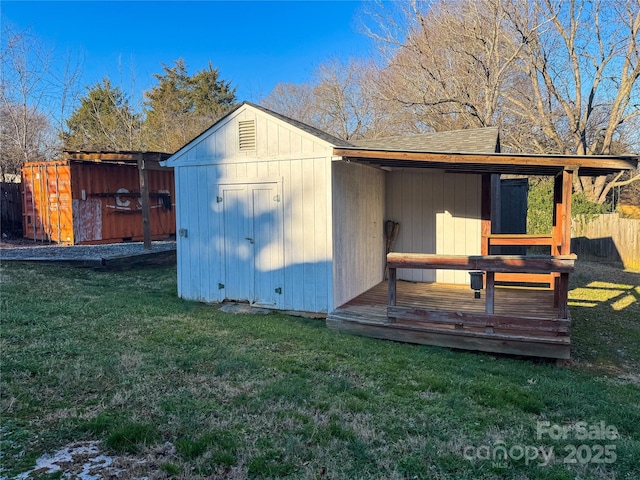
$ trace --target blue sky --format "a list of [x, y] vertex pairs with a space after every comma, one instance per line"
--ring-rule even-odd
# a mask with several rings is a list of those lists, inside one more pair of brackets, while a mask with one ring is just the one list
[[197, 1], [193, 2], [165, 1], [90, 1], [46, 2], [1, 0], [2, 23], [9, 22], [16, 30], [28, 29], [48, 46], [53, 47], [58, 57], [64, 57], [68, 52], [82, 56], [82, 85], [92, 85], [107, 75], [127, 92], [142, 92], [154, 84], [152, 74], [161, 72], [163, 63], [170, 65], [178, 58], [183, 57], [191, 74], [207, 65], [210, 59], [222, 77], [236, 85], [238, 100], [260, 101], [279, 82], [299, 83], [309, 81], [316, 66], [329, 59], [368, 55], [369, 41], [361, 32], [359, 20], [363, 5], [362, 1]]

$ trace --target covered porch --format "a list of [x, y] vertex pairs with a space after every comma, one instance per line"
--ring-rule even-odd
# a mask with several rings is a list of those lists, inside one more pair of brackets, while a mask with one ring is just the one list
[[[326, 324], [329, 328], [348, 333], [405, 342], [482, 351], [562, 359], [570, 358], [571, 342], [570, 338], [571, 322], [567, 301], [569, 275], [576, 259], [570, 252], [572, 183], [579, 175], [596, 176], [637, 168], [637, 157], [609, 157], [516, 155], [499, 153], [479, 154], [385, 150], [370, 148], [334, 148], [334, 154], [344, 160], [379, 169], [391, 176], [395, 171], [422, 172], [442, 172], [446, 175], [463, 175], [478, 178], [477, 217], [469, 201], [469, 189], [443, 189], [456, 202], [459, 194], [467, 197], [463, 215], [479, 222], [478, 235], [463, 222], [453, 221], [443, 233], [439, 231], [424, 250], [406, 250], [388, 255], [389, 281], [377, 280], [329, 313]], [[499, 200], [496, 192], [501, 174], [551, 176], [556, 180], [553, 195], [553, 227], [547, 235], [501, 234], [495, 227], [495, 216]], [[468, 271], [481, 271], [487, 285], [479, 300], [468, 284], [460, 285], [461, 275], [466, 276]], [[547, 254], [539, 256], [500, 256], [500, 246], [545, 247]], [[454, 232], [456, 245], [467, 243], [470, 255], [446, 254], [448, 235]], [[419, 216], [409, 215], [427, 227], [423, 234], [434, 236], [429, 227], [440, 227], [438, 221], [427, 222]], [[393, 196], [402, 185], [395, 183], [384, 195]], [[438, 272], [458, 271], [455, 277]], [[454, 277], [456, 285], [441, 280]], [[434, 191], [443, 187], [433, 182]], [[346, 270], [341, 274], [348, 279], [350, 273]], [[425, 200], [429, 194], [414, 196]], [[411, 272], [426, 271], [423, 276]], [[409, 281], [420, 277], [427, 280]]]

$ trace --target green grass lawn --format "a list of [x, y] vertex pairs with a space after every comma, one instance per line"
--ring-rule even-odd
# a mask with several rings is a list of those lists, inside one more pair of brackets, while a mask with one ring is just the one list
[[[46, 266], [4, 264], [0, 270], [1, 317], [1, 476], [9, 478], [34, 467], [36, 458], [76, 440], [102, 440], [107, 453], [142, 456], [168, 441], [176, 447], [150, 478], [384, 478], [640, 479], [640, 275], [607, 267], [580, 266], [572, 281], [573, 360], [567, 368], [557, 368], [554, 362], [402, 344], [343, 335], [326, 329], [323, 321], [281, 315], [238, 315], [222, 313], [218, 307], [177, 299], [174, 267], [106, 273]], [[538, 421], [560, 426], [582, 425], [592, 429], [603, 424], [617, 427], [618, 439], [578, 439], [574, 430], [566, 440], [537, 435]], [[534, 447], [553, 448], [555, 455], [547, 466], [541, 460], [520, 458], [520, 452]], [[507, 460], [489, 460], [501, 445], [508, 450]], [[606, 456], [598, 448], [608, 447]]]

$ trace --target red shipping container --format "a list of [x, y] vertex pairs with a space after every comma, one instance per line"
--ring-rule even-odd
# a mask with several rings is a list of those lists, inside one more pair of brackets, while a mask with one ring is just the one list
[[150, 214], [149, 220], [152, 239], [164, 239], [175, 235], [175, 190], [173, 169], [160, 167], [159, 162], [168, 158], [170, 154], [151, 152], [119, 152], [115, 153], [95, 152], [65, 152], [65, 158], [61, 160], [26, 163], [22, 169], [24, 237], [39, 241], [50, 241], [65, 244], [93, 244], [143, 240], [142, 201], [138, 163], [141, 159], [148, 173], [148, 183]]

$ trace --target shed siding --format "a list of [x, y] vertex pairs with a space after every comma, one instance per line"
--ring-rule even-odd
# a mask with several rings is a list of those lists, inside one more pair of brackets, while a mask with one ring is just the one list
[[187, 230], [187, 237], [177, 236], [178, 266], [178, 287], [179, 297], [202, 301], [217, 301], [222, 300], [220, 291], [217, 284], [220, 277], [220, 265], [217, 254], [219, 250], [216, 235], [219, 229], [217, 219], [212, 214], [216, 204], [216, 193], [217, 187], [214, 178], [210, 169], [206, 167], [183, 167], [175, 171], [177, 189], [179, 193], [177, 204], [177, 229], [183, 228]]
[[339, 306], [376, 285], [382, 280], [385, 265], [384, 250], [385, 175], [384, 171], [353, 163], [333, 162], [333, 230], [335, 234], [333, 273], [335, 306]]
[[[244, 108], [238, 110], [184, 149], [180, 155], [169, 161], [169, 166], [180, 166], [204, 164], [223, 164], [241, 162], [252, 162], [258, 159], [317, 158], [331, 155], [331, 148], [327, 143], [311, 135], [294, 128], [282, 121], [253, 108]], [[256, 149], [252, 151], [239, 151], [238, 144], [238, 121], [255, 120], [256, 124]]]
[[327, 194], [331, 190], [328, 181], [330, 174], [330, 160], [325, 157], [277, 161], [273, 160], [252, 162], [244, 164], [230, 164], [218, 166], [220, 184], [266, 182], [279, 182], [282, 186], [284, 254], [284, 283], [283, 292], [285, 309], [315, 312], [325, 312], [332, 306], [331, 284], [327, 280], [331, 275], [330, 265], [332, 244]]
[[[276, 183], [281, 192], [282, 224], [278, 226], [282, 232], [282, 263], [284, 283], [282, 287], [282, 309], [315, 312], [327, 312], [333, 309], [333, 283], [331, 273], [332, 238], [330, 202], [331, 194], [331, 148], [325, 143], [257, 110], [248, 108], [239, 110], [223, 124], [216, 127], [170, 163], [175, 166], [178, 189], [178, 228], [188, 228], [188, 236], [178, 238], [179, 295], [184, 298], [205, 301], [221, 301], [225, 299], [224, 289], [218, 289], [218, 283], [225, 284], [224, 251], [223, 204], [216, 201], [220, 185]], [[237, 121], [256, 119], [256, 150], [252, 152], [238, 152]]]
[[[396, 170], [387, 174], [387, 184], [386, 219], [400, 222], [400, 232], [394, 248], [396, 252], [472, 255], [480, 254], [480, 192], [481, 176], [473, 174], [453, 174], [437, 171]], [[441, 270], [436, 271], [399, 269], [398, 278], [411, 281], [468, 284], [468, 274], [463, 271]]]

